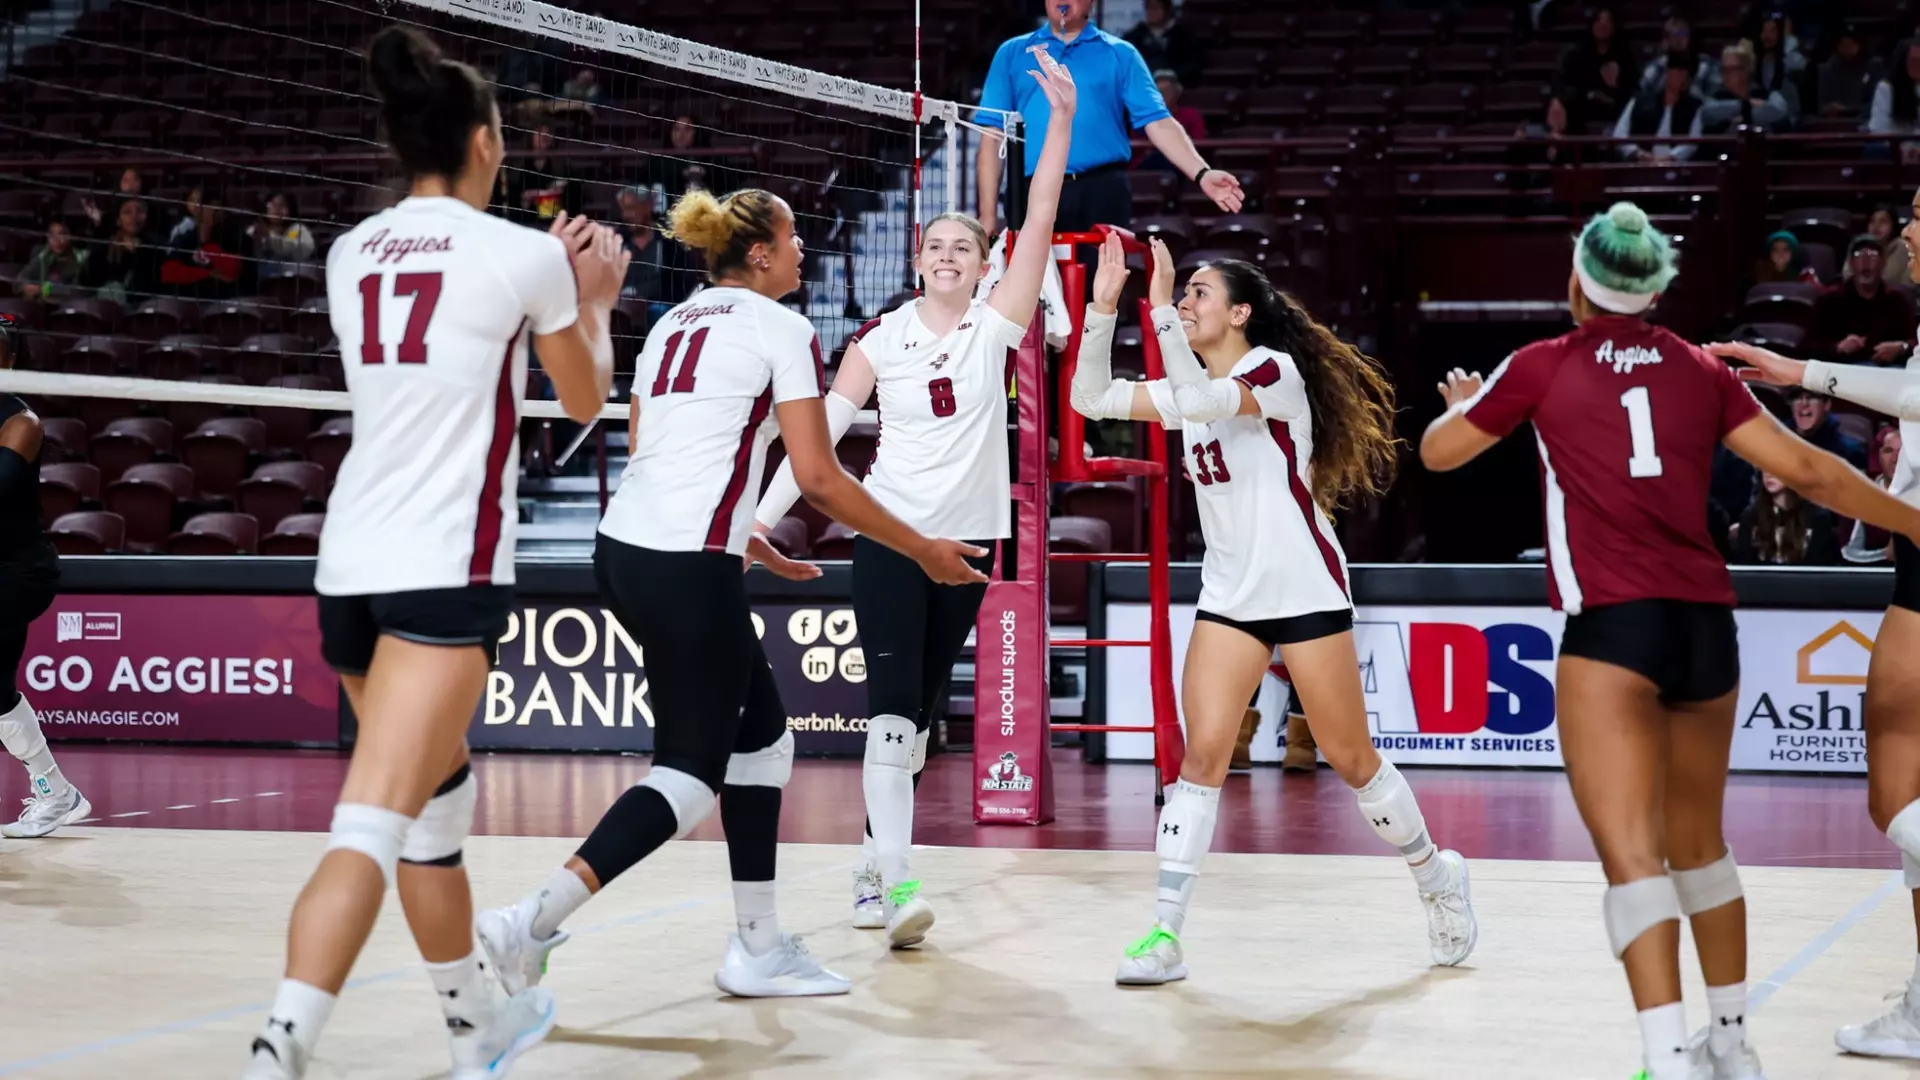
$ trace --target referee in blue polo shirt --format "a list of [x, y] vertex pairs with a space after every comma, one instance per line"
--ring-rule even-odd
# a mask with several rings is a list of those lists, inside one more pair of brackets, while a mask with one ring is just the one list
[[[1071, 72], [1079, 93], [1067, 174], [1055, 223], [1059, 231], [1086, 231], [1096, 224], [1130, 225], [1131, 190], [1126, 171], [1131, 161], [1130, 130], [1143, 129], [1153, 146], [1184, 175], [1195, 181], [1223, 212], [1238, 213], [1244, 197], [1237, 179], [1230, 172], [1209, 168], [1183, 128], [1171, 116], [1139, 51], [1132, 45], [1089, 24], [1094, 0], [1047, 0], [1047, 26], [1004, 42], [995, 54], [983, 88], [976, 120], [982, 127], [1001, 128], [1005, 120], [996, 110], [1019, 112], [1025, 133], [1046, 131], [1049, 105], [1038, 83], [1026, 73], [1040, 68], [1033, 50], [1041, 47]], [[998, 230], [1003, 164], [999, 156], [1004, 136], [986, 133], [976, 158], [980, 219], [990, 235]], [[1039, 159], [1042, 140], [1025, 136], [1023, 173], [1031, 177]]]

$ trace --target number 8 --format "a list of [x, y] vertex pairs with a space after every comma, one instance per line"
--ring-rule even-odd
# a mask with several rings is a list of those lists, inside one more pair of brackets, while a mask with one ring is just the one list
[[952, 379], [943, 377], [931, 380], [928, 385], [933, 415], [942, 418], [954, 415], [957, 409]]

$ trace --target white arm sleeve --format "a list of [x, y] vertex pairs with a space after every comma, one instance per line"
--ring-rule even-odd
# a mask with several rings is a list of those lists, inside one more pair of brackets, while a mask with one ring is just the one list
[[1802, 385], [1807, 389], [1846, 400], [1904, 420], [1920, 420], [1920, 375], [1899, 369], [1874, 368], [1809, 360], [1806, 366]]
[[1183, 419], [1199, 423], [1209, 423], [1237, 415], [1241, 402], [1241, 385], [1236, 379], [1212, 379], [1192, 351], [1176, 309], [1170, 305], [1153, 308], [1151, 314], [1155, 333], [1178, 412]]
[[1126, 419], [1131, 416], [1134, 384], [1129, 381], [1114, 381], [1111, 370], [1111, 348], [1118, 314], [1101, 314], [1089, 304], [1070, 392], [1071, 405], [1082, 415], [1093, 420]]
[[[784, 518], [801, 496], [801, 491], [795, 479], [791, 459], [784, 459], [757, 506], [755, 520], [762, 525], [771, 528]], [[858, 406], [844, 396], [830, 390], [825, 397], [825, 407], [829, 424], [830, 439], [835, 446], [853, 425], [859, 410]]]

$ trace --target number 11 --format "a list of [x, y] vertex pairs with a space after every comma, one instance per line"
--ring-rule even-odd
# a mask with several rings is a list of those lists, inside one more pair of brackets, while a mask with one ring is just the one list
[[1638, 386], [1628, 390], [1621, 395], [1620, 402], [1628, 414], [1632, 454], [1628, 464], [1630, 476], [1634, 478], [1651, 478], [1663, 475], [1663, 462], [1656, 452], [1652, 412], [1648, 387]]

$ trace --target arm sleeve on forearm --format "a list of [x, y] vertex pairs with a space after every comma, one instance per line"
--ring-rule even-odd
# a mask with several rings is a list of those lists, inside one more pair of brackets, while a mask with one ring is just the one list
[[1849, 401], [1904, 420], [1920, 420], [1920, 376], [1902, 369], [1878, 368], [1830, 363], [1816, 360], [1807, 362], [1802, 385], [1807, 389]]
[[[755, 517], [760, 524], [770, 528], [784, 518], [802, 494], [794, 476], [791, 459], [783, 461], [757, 507]], [[852, 426], [859, 412], [859, 407], [849, 399], [829, 389], [824, 402], [828, 420], [830, 439], [836, 445]]]

